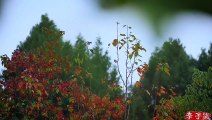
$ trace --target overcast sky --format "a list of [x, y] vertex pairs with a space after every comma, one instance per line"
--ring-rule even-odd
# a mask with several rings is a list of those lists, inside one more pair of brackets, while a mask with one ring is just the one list
[[[32, 27], [40, 22], [41, 15], [47, 13], [50, 19], [54, 21], [58, 28], [65, 31], [64, 40], [72, 41], [70, 42], [73, 43], [76, 41], [76, 37], [80, 32], [84, 38], [88, 41], [95, 42], [97, 36], [102, 38], [103, 46], [104, 50], [108, 50], [110, 56], [112, 60], [115, 58], [114, 49], [110, 48], [109, 49], [107, 45], [116, 37], [116, 22], [118, 21], [122, 24], [126, 24], [133, 27], [132, 33], [133, 32], [137, 38], [141, 39], [141, 43], [143, 47], [147, 49], [147, 52], [142, 54], [144, 62], [148, 62], [149, 58], [154, 50], [156, 46], [161, 46], [164, 40], [168, 40], [169, 37], [175, 38], [179, 38], [183, 44], [186, 48], [186, 52], [196, 58], [200, 53], [202, 48], [208, 48], [211, 41], [212, 43], [212, 17], [199, 13], [188, 13], [180, 14], [172, 18], [168, 23], [164, 24], [162, 37], [157, 37], [154, 32], [153, 28], [145, 17], [146, 16], [139, 15], [132, 9], [127, 8], [123, 8], [111, 11], [105, 11], [98, 7], [94, 0], [44, 0], [29, 1], [23, 0], [7, 0], [4, 5], [2, 11], [0, 22], [0, 55], [6, 54], [10, 56], [20, 41], [24, 41], [29, 34]], [[4, 68], [0, 64], [0, 69]]]

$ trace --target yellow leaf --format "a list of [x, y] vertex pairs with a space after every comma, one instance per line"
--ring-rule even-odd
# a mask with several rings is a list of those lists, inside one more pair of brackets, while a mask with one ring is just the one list
[[136, 80], [135, 86], [137, 87], [141, 87], [141, 82], [137, 81]]
[[144, 71], [146, 72], [147, 71], [149, 66], [147, 66], [149, 65], [145, 63], [143, 66]]
[[165, 73], [169, 76], [170, 76], [170, 72], [168, 63], [165, 63], [164, 70]]
[[164, 71], [168, 76], [170, 76], [169, 68], [167, 67], [166, 68], [165, 66]]
[[69, 102], [72, 103], [76, 102], [75, 101], [74, 98], [70, 97], [72, 98], [69, 98]]
[[127, 100], [127, 104], [131, 104], [132, 103], [131, 100]]
[[112, 44], [114, 45], [112, 46], [116, 46], [118, 44], [118, 40], [116, 39], [114, 39]]
[[69, 107], [68, 110], [70, 112], [74, 111], [73, 110], [73, 107]]

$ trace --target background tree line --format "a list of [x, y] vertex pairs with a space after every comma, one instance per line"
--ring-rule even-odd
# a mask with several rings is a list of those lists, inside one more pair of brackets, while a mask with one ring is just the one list
[[[143, 87], [151, 93], [149, 94], [139, 88], [133, 87], [133, 92], [132, 101], [130, 114], [130, 118], [141, 120], [142, 119], [151, 119], [156, 111], [153, 103], [160, 104], [160, 100], [163, 98], [173, 98], [173, 101], [180, 99], [184, 100], [186, 98], [180, 98], [175, 96], [185, 96], [194, 95], [195, 92], [189, 92], [188, 88], [194, 86], [194, 90], [198, 89], [196, 88], [194, 83], [196, 78], [194, 77], [198, 70], [202, 71], [207, 72], [210, 66], [212, 66], [212, 42], [207, 52], [204, 48], [198, 57], [200, 58], [195, 59], [191, 56], [187, 55], [184, 47], [180, 42], [180, 40], [172, 39], [165, 42], [161, 48], [156, 48], [149, 61], [149, 68], [144, 77], [141, 81]], [[91, 42], [87, 41], [80, 35], [78, 36], [76, 41], [74, 45], [67, 41], [63, 41], [62, 35], [64, 34], [57, 27], [51, 19], [50, 21], [47, 15], [41, 15], [41, 22], [33, 27], [29, 35], [24, 42], [20, 43], [17, 47], [18, 50], [26, 52], [34, 51], [35, 53], [39, 48], [48, 49], [48, 44], [50, 40], [58, 45], [54, 49], [57, 53], [61, 55], [69, 61], [71, 66], [70, 69], [71, 69], [69, 73], [62, 73], [61, 79], [65, 80], [74, 78], [75, 73], [81, 73], [82, 69], [84, 72], [80, 75], [78, 83], [83, 86], [86, 86], [90, 88], [92, 92], [101, 97], [106, 96], [113, 100], [118, 96], [122, 95], [121, 87], [119, 85], [119, 79], [117, 71], [112, 65], [114, 65], [110, 62], [110, 58], [108, 55], [108, 51], [104, 52], [101, 46], [102, 44], [101, 39], [97, 38], [94, 48], [88, 49]], [[157, 88], [157, 83], [163, 86], [167, 89], [171, 88], [176, 95], [171, 97], [167, 94], [163, 96], [158, 96], [156, 99], [155, 92], [155, 88]], [[156, 72], [157, 63], [166, 62], [170, 65], [170, 78], [161, 73]], [[8, 76], [13, 76], [13, 74], [8, 74], [6, 69], [2, 73], [2, 79], [7, 80]], [[209, 81], [204, 84], [211, 84], [211, 77], [209, 74], [208, 77], [201, 78]], [[212, 99], [210, 95], [204, 98], [205, 104]], [[182, 106], [178, 107], [179, 111], [185, 108]], [[210, 91], [210, 85], [206, 91]], [[211, 94], [211, 92], [205, 93], [206, 95]], [[80, 81], [80, 79], [87, 79], [84, 81]], [[186, 103], [182, 102], [182, 104], [189, 104], [191, 103]], [[0, 92], [4, 91], [1, 87]], [[191, 109], [195, 106], [190, 106]], [[211, 110], [210, 108], [206, 110]]]

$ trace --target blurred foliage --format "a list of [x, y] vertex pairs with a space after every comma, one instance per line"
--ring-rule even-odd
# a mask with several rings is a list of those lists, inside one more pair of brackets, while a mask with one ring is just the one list
[[4, 0], [0, 0], [0, 17], [1, 19], [1, 15], [3, 10], [4, 3], [5, 1]]
[[200, 12], [212, 15], [212, 6], [211, 8], [212, 1], [210, 0], [199, 1], [197, 0], [190, 0], [186, 1], [180, 0], [171, 0], [173, 1], [165, 0], [156, 1], [140, 0], [97, 0], [102, 8], [106, 9], [121, 8], [119, 7], [125, 6], [133, 8], [140, 13], [142, 13], [148, 16], [149, 19], [155, 28], [155, 29], [159, 35], [160, 31], [160, 25], [163, 20], [167, 18], [171, 18], [172, 17], [178, 13], [185, 12], [190, 12], [188, 11], [195, 12]]

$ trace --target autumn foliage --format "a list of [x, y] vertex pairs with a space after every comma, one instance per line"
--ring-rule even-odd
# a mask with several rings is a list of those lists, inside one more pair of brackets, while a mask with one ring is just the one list
[[[125, 112], [125, 107], [121, 96], [112, 101], [108, 96], [102, 98], [96, 95], [91, 93], [87, 87], [78, 85], [77, 77], [68, 80], [64, 80], [60, 77], [65, 73], [69, 73], [71, 66], [66, 59], [57, 54], [54, 50], [44, 50], [40, 49], [36, 53], [28, 52], [30, 53], [20, 52], [17, 50], [14, 51], [11, 59], [5, 55], [1, 56], [2, 62], [6, 69], [4, 73], [4, 80], [0, 81], [1, 83], [0, 100], [1, 98], [0, 109], [0, 119], [13, 119], [17, 118], [22, 119], [32, 119], [71, 119], [75, 120], [86, 119], [86, 120], [93, 119], [98, 119], [105, 120], [109, 118], [116, 119], [122, 119]], [[75, 76], [79, 75], [83, 69], [78, 66], [75, 70]]]

